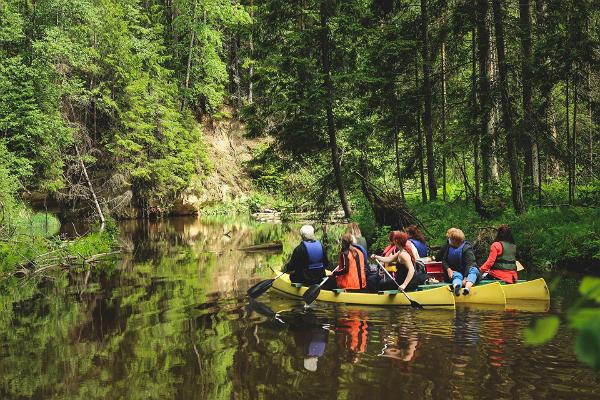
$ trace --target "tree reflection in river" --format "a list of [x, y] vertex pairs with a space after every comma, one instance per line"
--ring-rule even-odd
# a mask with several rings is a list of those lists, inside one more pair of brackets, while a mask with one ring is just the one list
[[[0, 295], [0, 399], [291, 399], [302, 398], [339, 399], [446, 398], [523, 398], [568, 397], [574, 390], [578, 399], [595, 398], [600, 377], [576, 361], [572, 352], [573, 334], [562, 327], [555, 339], [539, 348], [524, 347], [519, 332], [534, 318], [547, 310], [547, 305], [526, 305], [527, 312], [479, 307], [470, 309], [417, 311], [407, 308], [380, 308], [318, 303], [306, 310], [301, 302], [268, 293], [259, 298], [266, 308], [249, 307], [245, 295], [246, 288], [271, 273], [269, 268], [281, 265], [283, 254], [246, 254], [236, 249], [264, 241], [283, 240], [285, 255], [298, 241], [290, 227], [233, 222], [176, 219], [157, 222], [132, 221], [121, 224], [122, 238], [131, 250], [111, 269], [85, 274], [67, 274], [37, 287], [4, 281]], [[553, 299], [551, 313], [560, 313], [561, 298]]]

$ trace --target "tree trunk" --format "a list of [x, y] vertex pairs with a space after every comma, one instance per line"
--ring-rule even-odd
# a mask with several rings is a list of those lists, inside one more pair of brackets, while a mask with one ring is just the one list
[[[184, 86], [185, 90], [189, 89], [190, 78], [191, 74], [192, 61], [193, 51], [195, 39], [195, 29], [196, 17], [197, 5], [197, 1], [198, 0], [194, 1], [193, 12], [191, 22], [191, 28], [190, 26], [191, 34], [190, 41], [188, 49], [188, 57], [187, 64], [185, 81]], [[186, 105], [187, 93], [184, 93], [182, 97], [182, 103], [181, 101], [180, 111], [183, 111]]]
[[570, 82], [569, 75], [570, 71], [570, 67], [568, 65], [567, 69], [565, 89], [566, 125], [566, 131], [567, 153], [567, 159], [566, 163], [568, 180], [568, 200], [569, 204], [572, 204], [572, 199], [571, 195], [572, 191], [571, 185], [572, 185], [571, 175], [570, 158], [570, 142], [571, 144], [570, 125], [570, 88], [569, 86]]
[[[250, 28], [249, 39], [250, 63], [249, 67], [248, 84], [248, 103], [251, 104], [253, 103], [253, 86], [254, 64], [254, 52], [253, 29], [253, 24]], [[253, 0], [250, 0], [250, 16], [254, 22]]]
[[394, 114], [394, 134], [393, 132], [394, 138], [395, 154], [396, 168], [396, 172], [401, 194], [401, 197], [404, 202], [406, 201], [404, 192], [403, 181], [400, 164], [399, 145], [398, 134], [399, 132], [397, 118], [397, 105], [395, 105]]
[[351, 217], [351, 209], [348, 201], [345, 187], [341, 171], [341, 164], [336, 137], [336, 131], [333, 110], [333, 95], [334, 97], [333, 83], [331, 77], [329, 31], [328, 26], [329, 14], [333, 1], [326, 0], [322, 0], [320, 6], [320, 38], [322, 65], [324, 78], [325, 103], [327, 119], [327, 129], [329, 140], [329, 144], [331, 151], [333, 170], [342, 207], [347, 218]]
[[[474, 202], [476, 208], [480, 201], [480, 174], [479, 153], [480, 131], [477, 125], [478, 112], [477, 111], [477, 68], [476, 45], [476, 32], [473, 28], [472, 35], [472, 47], [471, 51], [472, 55], [471, 60], [471, 120], [472, 136], [474, 143], [473, 151], [474, 173], [474, 187], [475, 185], [474, 194], [475, 195]], [[468, 182], [465, 182], [466, 188]]]
[[575, 201], [576, 185], [576, 168], [577, 152], [576, 148], [577, 132], [577, 125], [578, 103], [578, 84], [574, 82], [573, 109], [573, 128], [571, 138], [570, 152], [571, 156], [570, 158], [571, 166], [571, 186], [570, 184], [571, 191], [570, 196], [572, 204]]
[[417, 146], [420, 175], [421, 195], [423, 204], [427, 202], [427, 191], [425, 181], [424, 167], [423, 156], [423, 139], [421, 127], [421, 114], [420, 91], [419, 87], [418, 64], [418, 55], [415, 51], [415, 93], [416, 97], [415, 101], [416, 107], [416, 112], [415, 116], [416, 118], [417, 136], [418, 144]]
[[479, 70], [478, 101], [479, 99], [479, 131], [482, 165], [482, 174], [483, 192], [486, 193], [489, 191], [492, 172], [491, 166], [492, 148], [493, 139], [489, 134], [490, 114], [491, 116], [490, 95], [489, 70], [490, 37], [487, 23], [488, 9], [489, 11], [488, 0], [477, 0], [476, 16], [477, 34], [477, 50]]
[[446, 70], [446, 37], [447, 39], [445, 21], [447, 11], [446, 9], [447, 5], [445, 0], [442, 0], [441, 4], [442, 12], [442, 34], [441, 43], [442, 41], [441, 50], [441, 77], [442, 89], [441, 93], [442, 99], [442, 110], [441, 114], [442, 120], [442, 144], [443, 148], [442, 157], [442, 171], [443, 201], [447, 203], [447, 161], [446, 154], [448, 150], [445, 148], [447, 136], [447, 93]]
[[101, 223], [100, 230], [101, 232], [104, 231], [105, 225], [105, 219], [94, 189], [88, 174], [87, 169], [79, 151], [78, 145], [75, 145], [75, 148], [77, 156], [89, 189], [92, 196], [92, 200], [95, 206]]
[[589, 146], [588, 150], [589, 156], [589, 182], [592, 182], [594, 180], [593, 155], [593, 137], [594, 125], [592, 105], [593, 100], [592, 99], [591, 79], [592, 71], [591, 72], [591, 65], [588, 71], [587, 83], [588, 103], [589, 125]]
[[508, 67], [505, 55], [503, 21], [503, 12], [501, 4], [501, 0], [492, 0], [496, 41], [497, 56], [499, 71], [499, 85], [501, 97], [502, 119], [506, 137], [507, 151], [509, 162], [509, 169], [511, 180], [511, 187], [513, 206], [517, 214], [522, 214], [524, 210], [522, 186], [521, 178], [519, 172], [519, 163], [517, 149], [517, 142], [512, 119], [512, 113], [508, 88]]
[[435, 176], [435, 165], [433, 147], [432, 116], [432, 94], [430, 76], [430, 65], [428, 33], [428, 21], [427, 0], [421, 0], [422, 47], [423, 65], [423, 84], [424, 106], [424, 125], [427, 160], [427, 168], [429, 197], [431, 201], [437, 199], [437, 188]]
[[532, 60], [532, 50], [530, 4], [530, 0], [519, 0], [519, 13], [521, 44], [521, 60], [522, 82], [523, 91], [522, 92], [523, 121], [522, 130], [523, 134], [525, 162], [524, 179], [525, 186], [530, 193], [533, 193], [533, 189], [538, 185], [537, 158], [538, 157], [535, 138], [534, 140], [532, 99], [533, 85]]
[[442, 174], [443, 196], [443, 201], [446, 202], [447, 200], [447, 167], [446, 152], [449, 150], [445, 148], [447, 132], [447, 119], [446, 115], [447, 103], [446, 72], [446, 49], [445, 42], [442, 42], [441, 53], [441, 67], [442, 93], [441, 91], [442, 99], [442, 145], [444, 146], [442, 158]]

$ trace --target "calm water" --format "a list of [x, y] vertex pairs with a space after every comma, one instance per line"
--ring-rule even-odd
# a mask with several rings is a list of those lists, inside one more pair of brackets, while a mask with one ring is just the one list
[[[299, 302], [265, 294], [258, 304], [248, 304], [244, 291], [281, 262], [282, 254], [245, 254], [237, 248], [276, 239], [295, 240], [290, 228], [246, 223], [200, 222], [194, 219], [176, 219], [159, 223], [129, 222], [121, 224], [122, 240], [129, 251], [111, 268], [100, 273], [62, 275], [36, 289], [20, 283], [2, 286], [0, 309], [0, 399], [446, 399], [531, 399], [560, 398], [583, 399], [600, 398], [600, 376], [577, 361], [573, 354], [573, 334], [563, 326], [555, 339], [542, 347], [529, 348], [522, 343], [520, 331], [535, 317], [565, 310], [575, 286], [554, 297], [548, 312], [544, 304], [517, 305], [520, 311], [488, 307], [417, 311], [406, 308], [369, 308], [320, 304], [305, 310]], [[287, 244], [283, 253], [290, 253], [291, 247]]]

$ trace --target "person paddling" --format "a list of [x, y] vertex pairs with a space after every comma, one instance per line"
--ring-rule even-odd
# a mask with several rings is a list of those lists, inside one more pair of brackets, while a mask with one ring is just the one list
[[310, 225], [303, 225], [300, 229], [300, 235], [302, 239], [301, 243], [295, 248], [289, 261], [284, 267], [283, 271], [290, 274], [290, 280], [295, 283], [302, 283], [306, 285], [319, 284], [326, 274], [325, 271], [328, 265], [326, 253], [321, 243], [315, 239], [314, 228]]
[[468, 295], [472, 286], [480, 280], [481, 275], [476, 263], [473, 247], [470, 242], [466, 241], [464, 234], [460, 229], [454, 228], [450, 228], [447, 232], [447, 236], [448, 242], [440, 250], [436, 259], [442, 261], [443, 267], [447, 281], [450, 280], [455, 295], [459, 297], [461, 288], [463, 288], [463, 294]]
[[[392, 236], [395, 247], [398, 251], [388, 256], [382, 256], [374, 255], [371, 257], [384, 263], [394, 263], [394, 274], [392, 275], [402, 290], [414, 290], [428, 279], [426, 274], [416, 272], [415, 267], [415, 258], [410, 247], [408, 240], [408, 234], [401, 232], [395, 231]], [[393, 290], [398, 288], [394, 282], [381, 280], [379, 287], [380, 290]]]
[[511, 229], [508, 225], [502, 225], [498, 228], [495, 240], [491, 245], [488, 258], [480, 268], [482, 274], [487, 274], [486, 278], [490, 278], [504, 281], [508, 283], [514, 283], [518, 280], [516, 260], [516, 248]]
[[342, 236], [341, 243], [341, 251], [338, 260], [338, 268], [332, 274], [335, 278], [336, 288], [356, 291], [360, 291], [366, 289], [367, 283], [365, 268], [366, 261], [361, 250], [352, 244], [354, 239], [352, 234], [347, 233]]
[[424, 258], [428, 256], [428, 247], [427, 242], [421, 230], [415, 225], [411, 225], [406, 228], [406, 231], [409, 236], [409, 241], [414, 245], [417, 250], [418, 254], [418, 258]]

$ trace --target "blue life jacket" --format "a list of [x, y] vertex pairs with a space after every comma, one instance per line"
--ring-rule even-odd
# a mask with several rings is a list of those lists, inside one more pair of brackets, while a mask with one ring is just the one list
[[415, 246], [417, 250], [418, 251], [419, 257], [426, 257], [428, 253], [428, 250], [427, 245], [419, 240], [411, 238], [412, 239], [409, 239]]
[[362, 253], [364, 257], [365, 263], [366, 266], [368, 263], [368, 257], [367, 250], [362, 246], [358, 244], [353, 244], [353, 246], [359, 249]]
[[455, 248], [448, 242], [448, 249], [447, 262], [450, 267], [454, 270], [462, 270], [463, 266], [462, 265], [462, 255], [463, 249], [467, 241], [463, 241], [463, 243], [459, 247]]
[[306, 249], [308, 257], [308, 270], [320, 269], [324, 269], [324, 251], [323, 247], [319, 241], [315, 240], [316, 241], [302, 241]]

